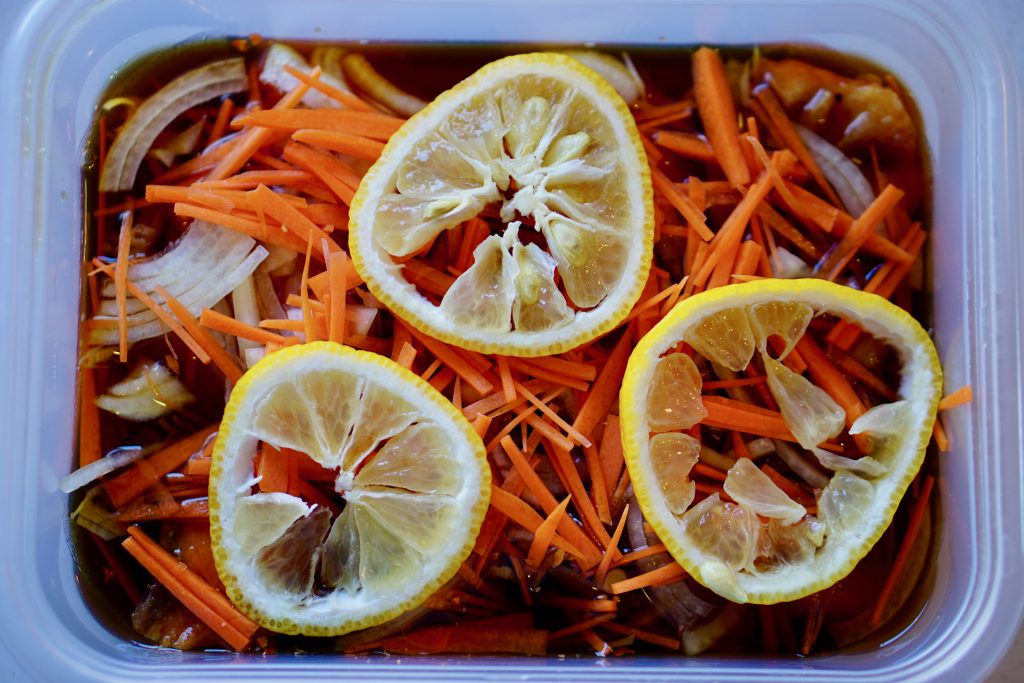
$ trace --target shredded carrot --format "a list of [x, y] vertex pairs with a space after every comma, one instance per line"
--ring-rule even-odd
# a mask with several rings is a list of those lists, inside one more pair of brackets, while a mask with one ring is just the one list
[[353, 93], [335, 87], [323, 82], [319, 75], [307, 74], [286, 64], [284, 70], [297, 79], [351, 109], [359, 111], [377, 112], [372, 106]]
[[567, 496], [548, 516], [536, 530], [527, 555], [526, 564], [530, 567], [539, 567], [550, 545], [560, 521], [564, 516], [572, 496]]
[[408, 326], [407, 329], [418, 342], [424, 346], [436, 357], [441, 359], [443, 363], [472, 386], [477, 391], [482, 394], [487, 394], [494, 388], [493, 384], [481, 373], [469, 363], [457, 352], [451, 347]]
[[667, 552], [666, 546], [662, 543], [657, 543], [622, 555], [618, 561], [614, 563], [614, 566], [619, 566], [631, 563], [635, 561]]
[[573, 423], [573, 427], [581, 434], [589, 436], [597, 425], [603, 420], [617, 399], [619, 388], [632, 347], [633, 337], [632, 326], [627, 326], [604, 366], [596, 378]]
[[965, 385], [941, 399], [938, 405], [938, 411], [944, 411], [962, 405], [969, 403], [973, 398], [972, 389], [970, 385]]
[[750, 183], [749, 170], [739, 143], [739, 134], [736, 109], [723, 62], [717, 52], [707, 47], [702, 47], [693, 52], [692, 61], [694, 92], [699, 113], [712, 149], [730, 183], [735, 187], [744, 187]]
[[659, 170], [652, 167], [650, 172], [654, 188], [666, 198], [687, 221], [689, 226], [695, 230], [700, 237], [706, 241], [711, 239], [714, 234], [707, 226], [704, 214], [690, 200], [687, 194], [686, 195]]
[[163, 299], [165, 303], [184, 328], [208, 354], [209, 358], [232, 384], [236, 384], [244, 372], [235, 359], [210, 335], [203, 328], [198, 321], [185, 306], [162, 287], [158, 285], [155, 290]]
[[288, 346], [299, 342], [295, 337], [285, 337], [242, 322], [236, 319], [218, 312], [211, 309], [202, 309], [199, 320], [200, 324], [207, 327], [229, 335], [251, 340], [263, 344], [273, 343], [282, 346]]
[[[174, 214], [205, 221], [248, 235], [262, 242], [287, 248], [293, 251], [302, 252], [305, 248], [305, 243], [295, 233], [272, 228], [267, 224], [253, 220], [241, 215], [237, 211], [230, 214], [186, 203], [174, 203]], [[316, 254], [317, 259], [321, 258], [321, 254]]]
[[347, 206], [351, 204], [359, 179], [357, 174], [338, 159], [300, 143], [289, 142], [284, 149], [283, 155], [285, 159], [306, 170], [314, 175], [329, 188], [332, 193]]
[[498, 356], [496, 360], [503, 393], [507, 403], [515, 400], [517, 393], [517, 389], [509, 367], [509, 361], [507, 357], [503, 356]]
[[657, 130], [652, 137], [656, 144], [685, 158], [706, 162], [714, 162], [716, 157], [706, 138], [702, 135], [668, 130]]
[[[513, 521], [530, 531], [535, 533], [544, 521], [530, 506], [516, 495], [509, 493], [502, 489], [492, 485], [491, 503], [493, 507]], [[582, 552], [556, 533], [552, 539], [551, 544], [582, 560], [584, 556]]]
[[344, 343], [346, 323], [346, 293], [348, 289], [346, 285], [346, 275], [349, 259], [345, 252], [340, 250], [327, 256], [328, 275], [330, 292], [329, 325], [329, 333], [328, 338], [332, 341], [340, 344]]
[[681, 566], [674, 562], [670, 562], [658, 568], [612, 584], [610, 588], [613, 595], [617, 595], [639, 589], [661, 584], [668, 581], [677, 580], [687, 576], [686, 572]]
[[608, 572], [618, 553], [618, 544], [621, 538], [627, 519], [629, 508], [628, 503], [624, 508], [617, 525], [605, 548], [601, 561], [595, 574], [594, 582], [599, 586], [603, 586]]
[[332, 130], [302, 129], [292, 134], [292, 139], [304, 143], [321, 147], [349, 156], [374, 162], [384, 150], [384, 144], [376, 140], [351, 133]]
[[82, 367], [79, 376], [79, 441], [78, 445], [79, 461], [78, 466], [82, 467], [98, 460], [101, 456], [100, 414], [96, 401], [95, 373], [92, 367]]
[[822, 260], [819, 265], [819, 269], [829, 281], [834, 281], [868, 238], [868, 236], [901, 199], [904, 193], [892, 185], [888, 185], [865, 210], [863, 214], [854, 221], [842, 239]]
[[[219, 180], [230, 176], [243, 167], [258, 150], [273, 139], [276, 133], [273, 129], [262, 127], [252, 127], [243, 132], [237, 141], [211, 171], [205, 179], [209, 181]], [[275, 110], [290, 109], [295, 107], [309, 90], [309, 85], [301, 82], [273, 106]], [[317, 77], [320, 73], [320, 68], [316, 67], [310, 76]]]
[[253, 111], [236, 119], [232, 125], [259, 126], [294, 131], [308, 129], [334, 131], [386, 142], [403, 124], [404, 120], [378, 112], [337, 109], [274, 109]]
[[159, 478], [179, 467], [194, 454], [200, 451], [208, 438], [217, 431], [218, 425], [212, 425], [181, 440], [142, 460], [137, 461], [130, 469], [103, 484], [104, 491], [115, 508], [119, 508], [155, 484]]
[[119, 360], [123, 363], [128, 363], [127, 306], [128, 280], [128, 259], [132, 236], [133, 218], [133, 211], [127, 211], [121, 225], [118, 242], [116, 262], [114, 272], [115, 294], [118, 317], [119, 345]]
[[671, 638], [647, 631], [635, 628], [631, 626], [612, 621], [604, 624], [604, 628], [616, 632], [627, 635], [631, 635], [640, 640], [664, 647], [673, 651], [679, 651], [681, 643], [678, 639]]
[[[845, 376], [838, 369], [821, 349], [808, 335], [804, 335], [797, 343], [796, 348], [806, 362], [810, 373], [816, 384], [833, 398], [845, 412], [847, 427], [852, 426], [853, 422], [866, 412], [866, 408]], [[855, 441], [863, 453], [870, 449], [864, 434], [854, 435]]]
[[703, 401], [708, 414], [701, 423], [703, 425], [733, 430], [792, 442], [796, 440], [782, 416], [780, 412], [763, 409], [743, 402], [718, 396], [704, 396]]
[[242, 650], [248, 645], [259, 626], [236, 609], [225, 596], [205, 581], [184, 563], [176, 559], [142, 532], [138, 527], [130, 527], [128, 531], [130, 537], [123, 542], [123, 547], [134, 557], [187, 608], [236, 650]]

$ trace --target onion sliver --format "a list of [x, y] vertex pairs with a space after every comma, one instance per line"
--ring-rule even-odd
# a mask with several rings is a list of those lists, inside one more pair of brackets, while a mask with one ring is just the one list
[[871, 203], [876, 198], [868, 182], [857, 165], [848, 158], [843, 152], [823, 138], [799, 125], [795, 125], [796, 130], [825, 177], [835, 189], [846, 209], [853, 216], [859, 216]]
[[60, 490], [65, 493], [70, 493], [84, 486], [117, 469], [133, 462], [145, 454], [142, 448], [137, 446], [118, 448], [110, 452], [106, 456], [80, 468], [69, 474], [60, 480], [59, 485]]
[[213, 62], [189, 71], [175, 79], [152, 95], [133, 113], [119, 133], [110, 148], [102, 170], [99, 185], [100, 191], [109, 192], [130, 190], [134, 184], [138, 169], [147, 152], [160, 132], [184, 111], [217, 97], [247, 89], [248, 81], [244, 60], [240, 57]]
[[[284, 70], [286, 65], [304, 73], [309, 72], [311, 67], [299, 53], [292, 48], [282, 43], [274, 43], [267, 51], [259, 78], [260, 82], [270, 85], [282, 93], [286, 93], [300, 84], [299, 79]], [[341, 104], [321, 92], [310, 88], [302, 97], [301, 102], [309, 108], [340, 108]], [[341, 80], [326, 72], [320, 75], [321, 82], [344, 91], [349, 91], [348, 86]]]
[[[128, 280], [143, 290], [159, 304], [164, 300], [155, 290], [160, 285], [195, 315], [217, 303], [251, 275], [267, 255], [267, 251], [250, 237], [203, 221], [194, 221], [182, 238], [160, 254], [128, 267]], [[90, 343], [97, 345], [115, 345], [118, 339], [117, 314], [113, 286], [109, 283], [101, 289], [101, 302], [90, 330]], [[165, 333], [169, 329], [152, 311], [136, 298], [130, 296], [127, 303], [128, 323], [127, 335], [130, 343]]]

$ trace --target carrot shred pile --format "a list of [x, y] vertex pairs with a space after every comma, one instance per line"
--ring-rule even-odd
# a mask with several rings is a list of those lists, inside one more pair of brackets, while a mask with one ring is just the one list
[[[145, 198], [100, 195], [95, 215], [99, 232], [89, 300], [96, 306], [97, 275], [112, 281], [116, 296], [120, 362], [128, 362], [127, 297], [130, 293], [171, 328], [166, 344], [186, 383], [196, 384], [205, 364], [215, 366], [219, 383], [237, 384], [251, 360], [305, 340], [325, 339], [389, 357], [443, 392], [473, 425], [486, 446], [493, 474], [491, 504], [471, 555], [454, 579], [430, 599], [431, 617], [394, 635], [338, 643], [343, 652], [543, 654], [583, 649], [605, 656], [643, 648], [679, 652], [682, 633], [643, 608], [648, 592], [691, 580], [657, 540], [635, 548], [626, 527], [633, 491], [625, 464], [618, 415], [619, 391], [632, 348], [681, 300], [716, 287], [783, 275], [792, 265], [910, 306], [914, 268], [928, 234], [911, 216], [909, 197], [871, 146], [869, 177], [875, 198], [860, 215], [851, 215], [798, 132], [798, 115], [766, 77], [739, 88], [731, 64], [713, 49], [699, 48], [691, 58], [693, 87], [677, 96], [651, 95], [632, 109], [648, 155], [655, 203], [656, 260], [642, 294], [625, 320], [602, 337], [561, 355], [535, 358], [489, 357], [438, 340], [398, 319], [369, 295], [347, 252], [348, 209], [364, 172], [404, 121], [363, 93], [340, 90], [312, 70], [284, 67], [298, 85], [284, 94], [262, 85], [253, 66], [249, 92], [204, 108], [203, 148], [161, 169], [151, 159]], [[133, 239], [146, 231], [143, 219], [157, 214], [180, 229], [199, 219], [245, 234], [285, 257], [282, 274], [260, 268], [251, 280], [260, 303], [256, 319], [236, 308], [191, 309], [161, 286], [152, 298], [128, 278]], [[688, 432], [713, 453], [692, 468], [698, 500], [714, 493], [729, 501], [722, 487], [731, 462], [750, 457], [776, 485], [815, 515], [815, 490], [780, 459], [761, 460], [767, 440], [797, 441], [771, 396], [764, 373], [752, 365], [744, 374], [704, 376], [705, 419]], [[184, 415], [162, 448], [99, 482], [118, 522], [170, 526], [208, 521], [206, 490], [217, 427]], [[808, 376], [846, 411], [847, 427], [874, 404], [895, 400], [898, 389], [872, 357], [871, 337], [851, 322], [828, 318], [817, 322], [784, 361], [791, 370]], [[122, 547], [195, 616], [235, 650], [264, 646], [268, 639], [212, 585], [133, 525]], [[472, 262], [472, 252], [492, 231], [485, 214], [452, 229], [400, 265], [406, 280], [435, 305]], [[287, 492], [340, 513], [332, 475], [303, 454], [262, 445], [254, 463], [260, 492]], [[762, 650], [810, 652], [829, 622], [830, 601], [818, 593], [802, 622], [776, 606], [757, 609]], [[908, 500], [909, 522], [869, 616], [878, 626], [905, 565], [936, 480], [929, 474]], [[101, 420], [94, 400], [108, 382], [108, 371], [85, 366], [81, 375], [80, 465], [102, 458]], [[113, 576], [137, 605], [142, 594], [115, 547], [95, 536]], [[867, 452], [867, 440], [846, 434], [822, 447], [854, 458]], [[103, 218], [124, 211], [114, 250], [105, 241]], [[972, 400], [968, 385], [942, 399], [943, 412]], [[303, 103], [309, 92], [331, 98], [340, 108], [311, 108]], [[100, 163], [113, 133], [105, 116], [99, 119]], [[935, 442], [942, 452], [951, 447], [941, 421], [935, 421]]]

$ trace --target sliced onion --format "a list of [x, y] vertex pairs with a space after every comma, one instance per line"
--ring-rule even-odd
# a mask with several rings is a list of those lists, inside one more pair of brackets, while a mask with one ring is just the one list
[[374, 100], [395, 112], [407, 116], [411, 116], [426, 106], [426, 102], [400, 89], [377, 72], [363, 54], [349, 53], [342, 58], [341, 63], [345, 75], [348, 80]]
[[795, 449], [785, 441], [773, 440], [777, 454], [793, 472], [813, 488], [822, 489], [829, 483], [829, 478], [814, 467]]
[[[158, 284], [180, 301], [194, 315], [218, 302], [245, 280], [267, 256], [267, 251], [250, 237], [209, 223], [195, 221], [182, 238], [158, 255], [130, 265], [127, 278], [160, 304], [164, 299], [155, 291]], [[113, 284], [109, 282], [101, 290], [101, 302], [90, 333], [90, 343], [97, 345], [112, 345], [118, 342], [117, 313]], [[149, 308], [135, 297], [130, 296], [127, 302], [128, 324], [127, 335], [130, 343], [165, 333], [169, 329]]]
[[166, 166], [170, 166], [176, 157], [193, 153], [198, 145], [206, 120], [204, 116], [173, 138], [164, 147], [151, 149], [149, 155], [155, 158]]
[[843, 203], [848, 213], [858, 217], [876, 198], [868, 182], [857, 165], [848, 158], [843, 152], [823, 138], [802, 126], [795, 124], [798, 134], [829, 183], [833, 186]]
[[812, 270], [810, 266], [798, 256], [789, 251], [783, 247], [777, 247], [769, 257], [769, 263], [771, 267], [773, 277], [784, 279], [796, 279], [810, 277], [812, 276]]
[[645, 90], [643, 81], [627, 54], [623, 52], [623, 59], [619, 60], [613, 56], [594, 50], [560, 50], [560, 54], [570, 57], [594, 71], [606, 80], [628, 104], [633, 104], [644, 96]]
[[71, 520], [104, 540], [111, 540], [126, 535], [127, 525], [118, 521], [112, 511], [103, 503], [104, 497], [100, 496], [100, 488], [96, 487], [89, 490], [80, 504], [71, 515]]
[[161, 362], [139, 364], [126, 379], [110, 387], [107, 392], [96, 399], [97, 406], [124, 419], [132, 421], [146, 421], [160, 417], [193, 401], [194, 397], [175, 375], [168, 370]]
[[[299, 53], [289, 46], [282, 43], [273, 43], [267, 51], [259, 78], [261, 82], [269, 85], [282, 92], [287, 92], [299, 85], [300, 81], [294, 76], [286, 71], [284, 67], [289, 66], [304, 73], [309, 72], [311, 67]], [[301, 99], [302, 104], [312, 108], [341, 108], [341, 103], [317, 90], [310, 88]], [[325, 70], [319, 78], [325, 84], [344, 91], [349, 91], [348, 86], [341, 80]]]
[[847, 458], [819, 448], [811, 448], [810, 450], [822, 466], [833, 471], [847, 471], [868, 478], [876, 478], [888, 472], [889, 468], [884, 464], [869, 456], [856, 459]]
[[138, 169], [145, 155], [160, 132], [184, 111], [217, 97], [243, 90], [249, 85], [243, 58], [232, 58], [211, 63], [189, 71], [175, 79], [148, 98], [132, 115], [121, 130], [111, 146], [102, 170], [99, 185], [100, 191], [109, 192], [130, 190], [133, 186]]
[[116, 448], [105, 455], [106, 456], [80, 468], [69, 474], [60, 480], [58, 488], [65, 493], [70, 493], [138, 459], [144, 455], [143, 448], [136, 446]]

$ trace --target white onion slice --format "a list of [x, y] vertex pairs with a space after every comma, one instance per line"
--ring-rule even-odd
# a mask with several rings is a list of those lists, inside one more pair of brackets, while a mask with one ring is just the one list
[[[139, 287], [160, 304], [164, 299], [154, 291], [159, 284], [183, 304], [194, 315], [216, 304], [250, 276], [267, 255], [267, 251], [250, 237], [209, 223], [195, 221], [182, 238], [162, 253], [150, 259], [128, 266], [128, 280]], [[127, 301], [129, 343], [166, 333], [169, 329], [150, 309], [132, 295]], [[102, 299], [94, 321], [109, 321], [106, 325], [94, 325], [90, 330], [90, 343], [94, 345], [112, 345], [118, 342], [118, 329], [111, 321], [116, 321], [117, 315], [113, 286], [108, 282], [101, 290]]]
[[96, 399], [97, 406], [124, 419], [132, 421], [145, 421], [160, 417], [193, 401], [194, 397], [179, 379], [160, 362], [142, 363], [135, 368], [126, 379], [110, 387], [107, 392]]
[[795, 128], [813, 158], [830, 184], [834, 187], [849, 214], [859, 216], [874, 200], [875, 196], [868, 182], [857, 165], [848, 158], [843, 152], [823, 138], [796, 123]]
[[99, 459], [72, 472], [60, 480], [58, 488], [65, 493], [71, 493], [116, 470], [135, 461], [144, 455], [144, 450], [137, 446], [131, 446], [118, 448], [107, 453], [105, 457]]
[[217, 97], [246, 89], [248, 81], [244, 60], [240, 57], [213, 62], [189, 71], [176, 78], [152, 95], [130, 116], [111, 146], [101, 172], [98, 190], [106, 192], [130, 190], [134, 184], [138, 168], [153, 142], [163, 129], [186, 110]]
[[829, 478], [805, 460], [801, 454], [787, 442], [773, 439], [777, 454], [793, 472], [813, 488], [822, 489], [829, 483]]

